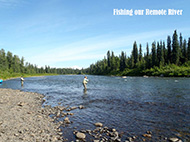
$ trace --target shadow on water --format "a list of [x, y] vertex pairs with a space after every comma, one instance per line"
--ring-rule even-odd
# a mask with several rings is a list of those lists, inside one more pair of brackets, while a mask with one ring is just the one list
[[[186, 108], [190, 108], [190, 78], [158, 78], [128, 77], [127, 78], [103, 76], [88, 76], [89, 82], [87, 85], [87, 90], [83, 90], [82, 81], [84, 76], [80, 75], [64, 75], [60, 76], [38, 77], [26, 78], [23, 87], [21, 87], [19, 79], [7, 80], [0, 85], [1, 88], [6, 88], [19, 89], [24, 91], [37, 92], [45, 95], [46, 102], [43, 104], [54, 106], [60, 105], [67, 106], [75, 106], [84, 105], [86, 109], [78, 110], [71, 110], [74, 115], [69, 118], [74, 122], [63, 129], [63, 133], [70, 141], [74, 140], [73, 131], [75, 129], [79, 130], [84, 129], [94, 129], [94, 123], [101, 122], [106, 126], [117, 129], [120, 132], [124, 132], [122, 141], [129, 136], [134, 134], [140, 137], [147, 131], [152, 131], [154, 136], [158, 137], [161, 135], [164, 137], [170, 137], [175, 136], [179, 137], [185, 141], [189, 140], [190, 134], [190, 110]], [[152, 138], [155, 142], [157, 139]]]

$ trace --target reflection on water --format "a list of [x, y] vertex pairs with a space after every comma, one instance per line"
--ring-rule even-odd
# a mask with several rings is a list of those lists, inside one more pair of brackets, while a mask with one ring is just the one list
[[135, 134], [140, 136], [147, 131], [152, 131], [155, 136], [163, 135], [167, 137], [179, 135], [185, 141], [190, 140], [190, 93], [190, 78], [155, 78], [131, 77], [123, 78], [119, 77], [97, 76], [88, 76], [90, 81], [87, 85], [88, 90], [83, 90], [82, 81], [84, 76], [80, 75], [66, 75], [64, 76], [59, 76], [37, 77], [26, 78], [23, 87], [21, 87], [19, 79], [5, 81], [0, 87], [16, 89], [19, 89], [24, 91], [37, 92], [45, 95], [46, 101], [44, 105], [50, 105], [55, 106], [59, 104], [66, 106], [75, 106], [84, 105], [86, 109], [80, 110], [73, 110], [74, 115], [70, 118], [74, 123], [67, 127], [63, 134], [67, 135], [69, 140], [72, 140], [73, 136], [72, 132], [74, 127], [78, 129], [93, 129], [93, 124], [96, 122], [101, 122], [106, 126], [117, 129], [119, 131], [124, 133], [124, 137]]

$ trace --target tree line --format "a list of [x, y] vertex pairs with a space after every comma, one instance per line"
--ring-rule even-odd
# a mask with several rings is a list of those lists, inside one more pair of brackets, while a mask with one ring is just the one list
[[4, 49], [1, 49], [0, 52], [0, 76], [3, 76], [3, 74], [37, 74], [79, 74], [80, 72], [81, 71], [77, 69], [65, 68], [52, 68], [49, 66], [41, 67], [39, 68], [36, 64], [32, 64], [28, 62], [25, 63], [24, 58], [25, 57], [20, 58], [16, 55], [15, 55], [9, 51], [6, 53]]
[[189, 76], [190, 74], [190, 37], [187, 42], [187, 40], [183, 38], [181, 32], [179, 38], [178, 37], [177, 31], [175, 30], [172, 37], [170, 36], [167, 37], [167, 42], [164, 41], [152, 42], [150, 49], [148, 42], [146, 48], [146, 52], [143, 53], [141, 43], [138, 48], [138, 46], [136, 40], [134, 43], [132, 49], [131, 55], [127, 56], [125, 52], [123, 50], [119, 56], [115, 56], [114, 52], [113, 51], [109, 51], [107, 52], [107, 56], [103, 59], [98, 61], [94, 64], [91, 64], [89, 68], [85, 69], [86, 73], [100, 75], [154, 75], [177, 76]]

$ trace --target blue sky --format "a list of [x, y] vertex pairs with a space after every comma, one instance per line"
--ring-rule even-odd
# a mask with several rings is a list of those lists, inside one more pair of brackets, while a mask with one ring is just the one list
[[[49, 65], [52, 67], [81, 67], [85, 68], [99, 60], [104, 58], [108, 50], [114, 51], [117, 56], [123, 51], [130, 55], [134, 41], [137, 41], [138, 46], [141, 42], [144, 52], [147, 41], [150, 45], [154, 41], [166, 40], [167, 36], [172, 35], [175, 28], [179, 35], [180, 31], [186, 39], [190, 37], [190, 0], [161, 0], [157, 1], [145, 0], [0, 0], [0, 49], [2, 48], [15, 54], [21, 58], [23, 56], [27, 62], [38, 65], [39, 67]], [[131, 16], [125, 15], [113, 15], [113, 9], [122, 9], [143, 10], [147, 9], [154, 10], [158, 10], [162, 9], [166, 10], [170, 9], [183, 10], [182, 15], [171, 16], [171, 15], [135, 15]]]

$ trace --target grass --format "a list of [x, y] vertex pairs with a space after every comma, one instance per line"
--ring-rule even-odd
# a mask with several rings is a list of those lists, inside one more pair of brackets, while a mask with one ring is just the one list
[[0, 79], [6, 80], [9, 79], [18, 78], [22, 76], [24, 77], [28, 77], [41, 76], [50, 76], [57, 75], [59, 74], [45, 73], [34, 74], [30, 74], [16, 73], [11, 73], [6, 71], [4, 72], [0, 71]]

